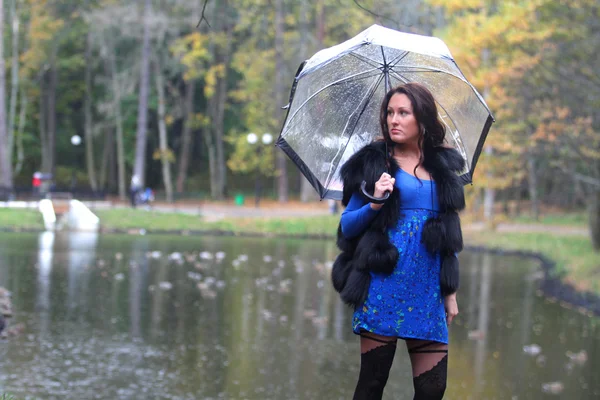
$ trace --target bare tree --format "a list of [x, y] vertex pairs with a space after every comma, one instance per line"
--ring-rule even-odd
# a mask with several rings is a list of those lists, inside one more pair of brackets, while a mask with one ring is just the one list
[[[0, 40], [0, 155], [1, 185], [6, 188], [12, 188], [12, 178], [11, 161], [9, 158], [6, 115], [5, 92], [5, 71], [3, 45], [3, 40]], [[0, 32], [3, 32], [4, 26], [4, 7], [3, 2], [0, 2]]]
[[91, 38], [92, 34], [90, 30], [87, 36], [85, 55], [85, 61], [86, 65], [85, 72], [85, 87], [84, 110], [84, 123], [85, 145], [86, 165], [87, 173], [90, 185], [93, 191], [98, 191], [98, 186], [96, 176], [93, 147], [92, 122], [92, 84], [91, 79], [92, 57], [92, 42]]
[[[308, 0], [301, 0], [300, 17], [300, 41], [299, 56], [301, 57], [300, 62], [301, 62], [308, 58], [308, 46], [307, 46], [309, 39], [308, 15], [309, 11], [308, 4]], [[300, 188], [300, 198], [302, 202], [307, 202], [316, 199], [316, 192], [310, 183], [303, 174], [300, 174], [301, 183]]]
[[57, 59], [57, 55], [58, 49], [56, 43], [52, 47], [48, 69], [43, 74], [45, 99], [44, 101], [45, 121], [40, 122], [45, 124], [45, 142], [46, 146], [43, 150], [42, 161], [44, 173], [46, 172], [54, 174], [55, 170], [56, 136], [56, 91], [58, 82]]
[[19, 21], [16, 9], [16, 0], [12, 0], [11, 3], [12, 37], [12, 54], [11, 77], [11, 90], [9, 110], [8, 125], [7, 129], [8, 135], [8, 143], [7, 156], [12, 164], [12, 155], [14, 147], [14, 130], [18, 92], [19, 82]]
[[117, 150], [118, 180], [119, 199], [124, 200], [126, 195], [125, 170], [124, 146], [123, 135], [123, 124], [121, 112], [121, 88], [118, 80], [114, 46], [107, 39], [108, 45], [108, 49], [107, 53], [108, 59], [108, 64], [110, 72], [113, 92], [113, 110], [115, 118]]
[[159, 147], [162, 170], [163, 181], [165, 188], [167, 202], [173, 202], [173, 191], [170, 167], [169, 152], [167, 137], [167, 131], [165, 119], [165, 95], [163, 74], [159, 57], [156, 57], [155, 62], [155, 80], [158, 97], [158, 114], [159, 136]]
[[185, 120], [182, 132], [182, 138], [179, 156], [178, 173], [176, 187], [176, 191], [180, 193], [184, 192], [184, 184], [186, 180], [190, 157], [193, 145], [192, 124], [194, 109], [195, 80], [191, 79], [185, 85], [186, 94], [184, 106]]
[[151, 0], [144, 0], [144, 27], [143, 42], [141, 60], [141, 66], [137, 123], [136, 144], [136, 148], [134, 168], [134, 173], [139, 179], [142, 186], [145, 186], [145, 162], [147, 138], [147, 126], [149, 81], [150, 35], [150, 26]]
[[16, 139], [17, 155], [17, 161], [15, 167], [15, 174], [19, 174], [22, 169], [24, 163], [25, 157], [24, 151], [23, 138], [26, 118], [27, 112], [28, 100], [26, 92], [22, 88], [21, 93], [21, 99], [19, 115], [19, 121]]
[[[284, 26], [283, 27], [285, 15], [284, 16], [283, 0], [276, 0], [275, 7], [275, 56], [276, 60], [275, 83], [275, 95], [276, 107], [274, 112], [278, 114], [274, 120], [280, 122], [281, 118], [281, 113], [280, 106], [283, 106], [284, 98], [284, 52], [283, 46]], [[286, 155], [282, 152], [277, 152], [277, 162], [278, 198], [280, 202], [288, 202], [289, 190], [287, 168], [287, 160]]]
[[213, 43], [215, 65], [222, 65], [223, 71], [217, 75], [217, 79], [215, 92], [210, 101], [209, 110], [212, 124], [209, 132], [205, 137], [209, 154], [209, 164], [211, 180], [211, 194], [214, 199], [223, 199], [225, 195], [226, 185], [226, 164], [224, 150], [224, 126], [225, 106], [227, 98], [227, 86], [228, 72], [231, 56], [231, 45], [233, 34], [233, 27], [230, 15], [229, 0], [220, 0], [218, 4], [218, 14], [217, 23], [219, 28], [218, 31], [223, 35], [225, 40], [218, 44]]

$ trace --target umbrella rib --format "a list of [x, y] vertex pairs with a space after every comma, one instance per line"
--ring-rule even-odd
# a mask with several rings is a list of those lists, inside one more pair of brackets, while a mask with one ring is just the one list
[[[446, 109], [440, 101], [436, 99], [435, 101], [446, 114], [447, 116], [455, 127], [457, 127], [456, 123], [452, 117], [447, 111]], [[409, 79], [401, 75], [396, 71], [392, 71], [392, 74], [397, 76], [398, 79], [406, 83], [407, 82], [411, 82]], [[467, 147], [464, 141], [460, 138], [460, 142], [465, 152], [469, 152], [468, 151]], [[467, 164], [469, 164], [469, 159], [465, 158]], [[449, 128], [450, 128], [446, 123], [442, 120], [443, 123]], [[468, 165], [469, 170], [470, 169], [471, 165]], [[458, 132], [458, 127], [457, 130]], [[459, 135], [460, 136], [460, 132]]]
[[389, 64], [392, 68], [409, 54], [409, 52], [407, 51], [403, 51], [405, 52], [396, 57], [397, 59], [392, 60]]
[[[451, 72], [435, 68], [429, 68], [424, 66], [408, 65], [401, 65], [402, 69], [407, 68], [414, 68], [418, 70], [408, 71], [411, 72], [437, 72], [446, 74], [454, 77], [468, 84], [468, 81], [463, 77], [457, 75]], [[399, 67], [397, 66], [393, 66], [390, 70], [394, 70]]]
[[[332, 177], [334, 160], [342, 155], [343, 155], [358, 124], [360, 117], [364, 112], [379, 85], [384, 77], [383, 75], [380, 75], [378, 79], [373, 83], [371, 87], [367, 92], [363, 100], [364, 104], [360, 112], [360, 115], [356, 118], [356, 122], [349, 135], [345, 145], [340, 153], [341, 148], [339, 148], [332, 160], [332, 162], [330, 165], [329, 171], [325, 180], [325, 187], [328, 187], [331, 177]], [[348, 121], [341, 134], [342, 138], [346, 131], [351, 118], [348, 118]]]
[[377, 61], [356, 53], [352, 52], [351, 51], [350, 55], [374, 67], [375, 68], [379, 68], [381, 64], [381, 63]]
[[314, 93], [302, 103], [290, 117], [289, 120], [291, 122], [299, 111], [313, 98], [319, 94], [323, 91], [329, 88], [345, 81], [349, 81], [359, 76], [376, 71], [378, 73], [374, 75], [368, 75], [361, 78], [362, 79], [371, 78], [369, 77], [375, 76], [379, 74], [379, 68], [374, 68], [369, 70], [365, 71], [349, 76], [342, 78], [327, 85], [320, 89]]
[[[485, 108], [491, 114], [489, 108], [478, 92], [472, 84], [463, 76], [457, 75], [449, 71], [442, 70], [434, 68], [429, 68], [425, 66], [405, 65], [401, 65], [402, 68], [416, 68], [423, 69], [420, 71], [409, 71], [412, 72], [437, 72], [446, 74], [454, 77], [460, 80], [464, 83], [469, 86], [469, 87], [474, 93]], [[398, 66], [392, 66], [389, 70], [393, 70]], [[454, 61], [454, 65], [458, 68], [458, 67]]]

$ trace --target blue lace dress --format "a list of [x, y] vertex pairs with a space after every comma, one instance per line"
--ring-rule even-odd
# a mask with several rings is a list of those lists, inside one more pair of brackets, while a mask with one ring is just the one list
[[[430, 254], [421, 242], [422, 229], [427, 219], [439, 212], [439, 206], [435, 182], [418, 178], [400, 169], [395, 177], [395, 187], [400, 188], [401, 204], [401, 213], [397, 226], [387, 229], [390, 240], [398, 249], [400, 256], [393, 273], [389, 275], [373, 273], [367, 299], [364, 304], [355, 310], [353, 318], [353, 332], [358, 334], [363, 330], [386, 336], [391, 336], [406, 339], [423, 339], [448, 344], [448, 335], [443, 298], [441, 294], [439, 279], [441, 260], [440, 254]], [[358, 193], [353, 195], [341, 219], [343, 236], [352, 237], [361, 234], [378, 212], [372, 209], [365, 199]]]

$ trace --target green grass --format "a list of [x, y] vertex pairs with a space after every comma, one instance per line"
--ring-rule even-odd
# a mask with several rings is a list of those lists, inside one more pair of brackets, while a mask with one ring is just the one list
[[522, 216], [511, 219], [509, 222], [529, 224], [538, 223], [546, 225], [559, 226], [568, 226], [587, 227], [589, 222], [588, 221], [589, 215], [585, 212], [577, 212], [575, 213], [553, 214], [541, 216], [537, 222], [534, 218], [527, 216]]
[[15, 229], [13, 228], [26, 229], [43, 229], [44, 227], [43, 219], [41, 214], [38, 210], [32, 209], [18, 209], [0, 208], [0, 228], [8, 228]]
[[543, 233], [513, 233], [477, 232], [465, 236], [466, 245], [480, 245], [493, 248], [499, 248], [509, 250], [520, 250], [541, 253], [556, 263], [556, 272], [562, 275], [563, 280], [581, 290], [591, 291], [600, 295], [600, 253], [594, 252], [589, 236], [559, 235]]
[[323, 216], [307, 218], [284, 218], [286, 219], [249, 217], [243, 218], [226, 218], [216, 221], [206, 221], [201, 216], [176, 213], [163, 213], [150, 211], [127, 209], [117, 209], [113, 210], [98, 210], [96, 213], [100, 219], [102, 228], [107, 229], [126, 229], [143, 228], [149, 230], [190, 230], [223, 231], [243, 233], [249, 233], [299, 235], [331, 235], [335, 234], [339, 217], [333, 216]]
[[18, 399], [12, 395], [7, 393], [5, 393], [1, 395], [0, 400], [20, 400]]

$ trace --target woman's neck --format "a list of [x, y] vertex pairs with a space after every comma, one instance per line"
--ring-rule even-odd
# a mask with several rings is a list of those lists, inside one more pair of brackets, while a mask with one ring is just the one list
[[394, 148], [393, 157], [401, 159], [420, 159], [421, 152], [418, 146], [402, 145], [396, 145]]

